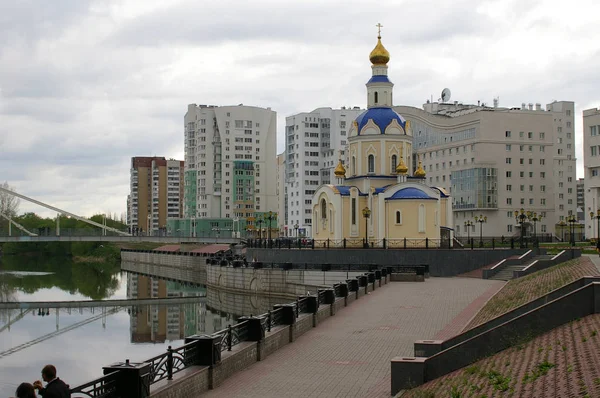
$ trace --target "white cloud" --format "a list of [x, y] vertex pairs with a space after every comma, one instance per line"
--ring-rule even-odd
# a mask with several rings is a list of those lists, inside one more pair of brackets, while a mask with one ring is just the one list
[[[596, 31], [600, 4], [594, 1], [466, 1], [442, 2], [434, 0], [381, 1], [377, 3], [358, 1], [241, 1], [201, 2], [189, 0], [170, 1], [64, 0], [58, 4], [28, 0], [9, 5], [0, 2], [0, 180], [6, 180], [20, 192], [85, 216], [99, 211], [123, 212], [128, 191], [129, 163], [131, 156], [183, 157], [183, 117], [188, 103], [228, 105], [241, 103], [271, 108], [278, 112], [278, 130], [283, 133], [285, 116], [323, 106], [365, 106], [365, 83], [370, 75], [369, 53], [375, 42], [375, 23], [382, 22], [384, 42], [391, 54], [390, 77], [395, 83], [395, 99], [398, 104], [418, 106], [445, 87], [451, 87], [454, 98], [466, 103], [489, 102], [498, 95], [502, 106], [517, 106], [524, 102], [548, 103], [554, 100], [575, 100], [578, 117], [576, 121], [578, 169], [582, 175], [581, 110], [600, 105], [596, 67], [600, 62], [600, 46]], [[22, 210], [44, 211], [22, 202]]]

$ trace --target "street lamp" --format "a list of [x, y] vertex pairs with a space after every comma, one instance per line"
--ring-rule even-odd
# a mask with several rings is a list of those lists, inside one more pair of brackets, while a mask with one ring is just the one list
[[268, 236], [269, 244], [271, 247], [271, 222], [275, 217], [274, 213], [271, 211], [269, 211], [265, 218], [268, 220]]
[[569, 223], [570, 239], [570, 244], [571, 246], [575, 246], [575, 225], [578, 221], [576, 216], [572, 214], [567, 217], [567, 223]]
[[468, 237], [467, 244], [470, 244], [470, 233], [471, 227], [475, 225], [473, 221], [469, 220], [468, 220], [464, 222], [465, 229], [467, 230]]
[[474, 217], [475, 222], [479, 223], [480, 225], [480, 247], [483, 247], [482, 234], [482, 229], [483, 223], [486, 223], [487, 221], [487, 216], [480, 215], [479, 217], [477, 216]]
[[262, 239], [262, 229], [261, 227], [264, 221], [261, 215], [259, 215], [256, 220], [257, 225], [258, 223], [259, 229], [259, 243]]
[[599, 237], [600, 233], [600, 209], [598, 209], [596, 214], [595, 216], [594, 212], [590, 212], [590, 217], [593, 219], [591, 220], [596, 219], [597, 221], [596, 240], [596, 248], [599, 253], [600, 253], [600, 241]]
[[295, 234], [296, 238], [298, 237], [298, 233], [299, 225], [296, 223], [294, 226]]
[[365, 207], [362, 211], [363, 216], [365, 219], [365, 247], [367, 247], [369, 246], [368, 237], [368, 218], [369, 220], [371, 214], [371, 210], [367, 207]]
[[534, 247], [538, 247], [539, 245], [537, 238], [536, 227], [537, 222], [542, 221], [543, 216], [537, 214], [536, 212], [528, 212], [528, 216], [529, 220], [533, 222], [533, 229], [534, 243]]
[[564, 230], [566, 226], [566, 224], [564, 220], [561, 220], [558, 224], [561, 229], [562, 234], [561, 235], [561, 241], [564, 242]]
[[519, 210], [515, 210], [514, 213], [516, 222], [520, 225], [520, 248], [524, 248], [524, 230], [525, 226], [524, 225], [527, 219], [527, 214], [526, 214], [524, 209], [522, 208]]

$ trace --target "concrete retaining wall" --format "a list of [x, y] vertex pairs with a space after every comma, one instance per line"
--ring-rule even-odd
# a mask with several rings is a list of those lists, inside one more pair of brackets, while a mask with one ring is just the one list
[[591, 283], [500, 325], [481, 333], [428, 358], [409, 358], [397, 357], [391, 360], [392, 396], [402, 389], [415, 387], [469, 365], [484, 357], [494, 354], [521, 342], [526, 341], [564, 324], [591, 314], [600, 312], [600, 283]]
[[174, 375], [174, 380], [168, 381], [165, 380], [160, 382], [153, 386], [150, 395], [151, 398], [169, 398], [192, 397], [197, 397], [209, 390], [209, 385], [210, 381], [209, 376], [209, 367], [203, 367], [193, 366], [180, 373]]
[[258, 361], [258, 353], [257, 342], [244, 342], [235, 346], [233, 351], [229, 352], [227, 351], [223, 353], [222, 360], [211, 368], [212, 376], [212, 381], [211, 388], [213, 389], [221, 385], [226, 378], [230, 377], [237, 372], [244, 369]]
[[198, 256], [192, 256], [180, 254], [175, 254], [155, 253], [151, 251], [121, 251], [122, 265], [122, 269], [126, 271], [131, 271], [155, 276], [167, 279], [171, 279], [190, 282], [197, 284], [206, 284], [206, 257]]
[[295, 265], [310, 264], [325, 264], [346, 265], [350, 268], [374, 264], [380, 266], [415, 265], [428, 264], [430, 268], [430, 275], [438, 277], [452, 276], [468, 272], [499, 261], [510, 256], [523, 254], [528, 249], [498, 249], [494, 250], [484, 249], [469, 250], [459, 249], [431, 249], [427, 250], [415, 249], [400, 250], [396, 249], [349, 249], [345, 250], [337, 249], [333, 250], [289, 249], [267, 249], [247, 248], [246, 255], [249, 261], [254, 258], [266, 264], [273, 263], [283, 264], [288, 262]]

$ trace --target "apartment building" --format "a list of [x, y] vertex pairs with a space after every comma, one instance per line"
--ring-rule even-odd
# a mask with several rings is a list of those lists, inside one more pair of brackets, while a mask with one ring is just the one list
[[189, 104], [184, 118], [185, 166], [184, 215], [186, 219], [251, 219], [255, 212], [277, 211], [276, 180], [276, 113], [269, 108], [262, 108], [242, 105], [234, 106], [222, 106]]
[[[555, 233], [555, 224], [576, 210], [576, 185], [574, 123], [574, 103], [566, 101], [552, 102], [543, 110], [541, 104], [526, 104], [513, 108], [500, 108], [495, 100], [494, 106], [428, 102], [421, 109], [405, 106], [398, 106], [393, 108], [411, 122], [413, 137], [414, 167], [420, 158], [426, 171], [428, 185], [442, 187], [452, 193], [455, 235], [480, 234], [486, 236], [509, 237], [521, 233], [512, 212], [522, 208], [542, 216], [542, 221], [536, 223], [536, 233]], [[487, 216], [487, 224], [472, 226], [470, 231], [465, 230], [464, 222], [480, 215]], [[527, 234], [532, 233], [532, 225], [528, 225]]]
[[586, 213], [585, 201], [585, 182], [584, 178], [579, 178], [576, 183], [577, 201], [578, 220], [581, 222], [585, 221], [586, 214], [590, 213]]
[[594, 109], [583, 110], [583, 142], [584, 164], [584, 199], [585, 231], [586, 236], [590, 238], [600, 236], [596, 219], [592, 220], [589, 216], [590, 211], [596, 213], [600, 208], [600, 108]]
[[184, 161], [169, 159], [162, 157], [133, 157], [131, 161], [130, 174], [130, 193], [127, 200], [128, 204], [128, 224], [131, 230], [146, 234], [157, 234], [164, 233], [167, 223], [167, 219], [181, 217], [183, 213], [182, 201], [183, 195]]
[[344, 159], [346, 155], [345, 150], [348, 144], [347, 134], [352, 123], [363, 110], [358, 107], [350, 108], [342, 107], [341, 109], [319, 108], [311, 112], [301, 113], [286, 117], [285, 142], [285, 175], [284, 200], [287, 206], [283, 228], [286, 236], [311, 236], [312, 214], [311, 210], [312, 196], [317, 188], [322, 184], [328, 184], [335, 181], [333, 172], [340, 158]]
[[277, 225], [280, 236], [287, 236], [286, 230], [287, 220], [287, 199], [285, 179], [286, 172], [285, 167], [286, 167], [285, 162], [286, 156], [285, 151], [277, 156], [277, 189], [276, 193], [277, 197], [277, 213], [279, 216], [277, 219]]

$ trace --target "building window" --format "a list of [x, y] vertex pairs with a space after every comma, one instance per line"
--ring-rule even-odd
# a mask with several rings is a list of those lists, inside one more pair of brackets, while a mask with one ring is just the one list
[[420, 233], [424, 233], [426, 228], [426, 213], [424, 204], [420, 204], [419, 207], [418, 216], [419, 231]]
[[402, 224], [402, 220], [401, 213], [400, 211], [396, 211], [395, 216], [395, 222], [396, 224], [400, 225]]
[[374, 95], [374, 103], [377, 104], [378, 102], [378, 92], [375, 92]]
[[326, 219], [327, 215], [327, 207], [325, 199], [322, 199], [321, 202], [321, 217], [322, 219]]
[[391, 172], [392, 174], [395, 173], [397, 165], [397, 157], [396, 155], [392, 155], [391, 160]]
[[374, 173], [375, 171], [375, 159], [374, 155], [370, 154], [372, 155], [368, 155], [368, 173]]
[[511, 136], [511, 131], [505, 131], [505, 136], [506, 138], [510, 138]]
[[356, 225], [356, 198], [352, 198], [351, 214], [352, 220], [352, 225]]

